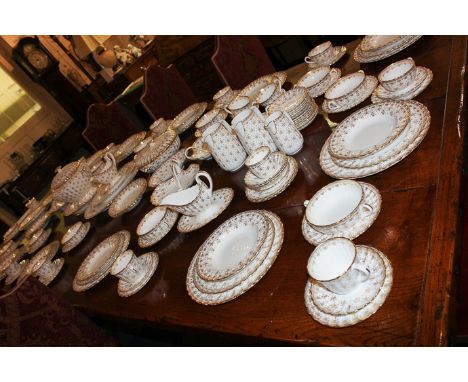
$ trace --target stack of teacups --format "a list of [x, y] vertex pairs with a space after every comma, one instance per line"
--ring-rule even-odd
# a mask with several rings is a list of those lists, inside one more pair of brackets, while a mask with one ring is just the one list
[[251, 153], [247, 158], [245, 162], [248, 170], [244, 178], [246, 195], [250, 201], [258, 202], [270, 199], [278, 195], [288, 187], [294, 178], [297, 172], [297, 165], [293, 157], [285, 155], [282, 151], [272, 152], [267, 146], [262, 146]]
[[335, 48], [330, 41], [327, 41], [318, 45], [308, 52], [308, 54], [305, 58], [305, 62], [309, 65], [310, 68], [314, 68], [318, 66], [331, 65], [340, 59], [344, 54], [346, 52], [346, 48], [341, 46]]

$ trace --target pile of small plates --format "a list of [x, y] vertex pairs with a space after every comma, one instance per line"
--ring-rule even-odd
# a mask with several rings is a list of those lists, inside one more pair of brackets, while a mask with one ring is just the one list
[[122, 230], [110, 236], [97, 245], [85, 259], [78, 270], [73, 281], [73, 290], [77, 292], [81, 292], [89, 289], [101, 281], [109, 273], [112, 266], [115, 261], [128, 247], [130, 240], [130, 234], [127, 230]]
[[187, 275], [186, 282], [187, 290], [192, 299], [201, 305], [216, 305], [225, 303], [238, 297], [254, 286], [268, 271], [273, 264], [281, 249], [284, 237], [283, 224], [277, 215], [269, 211], [263, 210], [253, 210], [237, 214], [225, 222], [215, 230], [201, 246], [192, 260]]
[[301, 130], [308, 126], [316, 118], [318, 111], [318, 107], [313, 98], [311, 98], [306, 88], [300, 87], [296, 87], [279, 96], [268, 108], [268, 113], [270, 114], [278, 110], [286, 111], [294, 122], [298, 130]]
[[363, 39], [354, 52], [354, 60], [361, 63], [365, 63], [378, 61], [393, 55], [405, 49], [417, 41], [417, 40], [423, 36], [417, 35], [403, 35], [399, 36], [393, 35], [394, 36], [386, 35], [371, 35], [363, 38]]
[[431, 121], [430, 113], [426, 106], [416, 101], [388, 101], [375, 104], [362, 108], [348, 117], [336, 127], [322, 148], [320, 155], [320, 166], [326, 174], [338, 179], [349, 179], [365, 177], [382, 171], [394, 165], [410, 154], [421, 142], [427, 134]]
[[168, 129], [173, 129], [178, 135], [185, 131], [193, 125], [199, 119], [206, 109], [208, 103], [204, 102], [200, 102], [202, 103], [197, 103], [190, 106], [185, 109], [174, 118], [168, 127]]
[[88, 233], [90, 229], [90, 222], [83, 223], [79, 221], [72, 225], [68, 229], [63, 236], [61, 240], [62, 248], [62, 252], [65, 253], [70, 251], [80, 244], [85, 237]]

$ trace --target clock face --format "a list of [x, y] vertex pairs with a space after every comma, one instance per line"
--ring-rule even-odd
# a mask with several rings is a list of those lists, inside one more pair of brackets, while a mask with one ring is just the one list
[[25, 54], [27, 59], [33, 67], [40, 71], [45, 70], [50, 64], [50, 60], [47, 54], [41, 50], [40, 50], [35, 47], [29, 51], [30, 52]]

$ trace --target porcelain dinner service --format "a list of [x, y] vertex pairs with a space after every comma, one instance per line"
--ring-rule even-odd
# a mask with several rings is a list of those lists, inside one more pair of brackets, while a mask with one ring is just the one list
[[159, 262], [159, 257], [156, 252], [149, 252], [137, 257], [132, 250], [126, 250], [115, 261], [110, 271], [111, 274], [119, 278], [118, 288], [117, 290], [120, 297], [128, 297], [136, 293], [144, 287], [155, 272]]
[[292, 182], [297, 174], [298, 168], [296, 160], [292, 157], [288, 156], [281, 152], [271, 152], [268, 147], [263, 146], [252, 153], [246, 160], [246, 164], [249, 169], [244, 177], [245, 187], [245, 193], [248, 200], [257, 203], [272, 199], [282, 193]]
[[79, 245], [87, 235], [89, 231], [91, 226], [90, 222], [84, 222], [78, 221], [67, 229], [67, 230], [61, 239], [62, 251], [63, 253], [67, 253]]
[[421, 38], [423, 36], [417, 35], [412, 36], [410, 35], [372, 35], [368, 36], [365, 36], [354, 52], [353, 56], [355, 61], [362, 63], [375, 62], [384, 59], [405, 49]]
[[381, 252], [374, 248], [360, 245], [356, 246], [349, 240], [341, 238], [335, 238], [322, 243], [313, 251], [308, 260], [307, 269], [310, 277], [306, 285], [304, 295], [305, 304], [308, 312], [315, 320], [324, 325], [332, 327], [344, 327], [354, 325], [370, 317], [383, 305], [391, 289], [393, 281], [393, 270], [389, 259]]
[[380, 213], [382, 201], [379, 191], [372, 185], [368, 183], [345, 180], [330, 183], [321, 189], [309, 200], [304, 203], [306, 210], [302, 222], [301, 227], [304, 238], [313, 245], [317, 245], [329, 239], [339, 237], [347, 238], [351, 240], [363, 234], [374, 222]]
[[192, 126], [202, 115], [206, 109], [208, 104], [205, 101], [200, 103], [196, 103], [188, 107], [178, 114], [172, 121], [167, 128], [175, 130], [177, 134], [181, 134]]
[[378, 81], [376, 77], [366, 75], [361, 69], [358, 72], [352, 73], [342, 77], [335, 82], [325, 93], [325, 99], [322, 105], [322, 109], [327, 113], [336, 113], [351, 109], [359, 104], [369, 97], [377, 86]]
[[229, 219], [218, 227], [201, 246], [192, 260], [186, 278], [187, 290], [192, 299], [201, 305], [216, 305], [225, 303], [240, 296], [254, 286], [266, 274], [278, 255], [281, 248], [284, 236], [283, 226], [278, 216], [269, 211], [263, 210], [254, 210], [240, 213]]
[[432, 80], [433, 76], [432, 71], [428, 68], [417, 66], [412, 58], [407, 59], [398, 61], [390, 65], [380, 72], [378, 77], [380, 84], [375, 90], [371, 98], [373, 103], [389, 100], [411, 100], [425, 90]]
[[310, 70], [300, 78], [297, 82], [295, 86], [304, 87], [308, 92], [311, 98], [315, 98], [325, 93], [327, 89], [331, 87], [341, 76], [341, 70], [337, 68], [331, 68], [327, 65], [323, 65]]
[[[347, 179], [360, 178], [380, 172], [396, 164], [410, 154], [420, 143], [424, 138], [430, 126], [430, 114], [426, 106], [416, 101], [388, 101], [368, 106], [359, 110], [351, 115], [336, 127], [322, 148], [320, 155], [320, 165], [324, 172], [333, 177], [340, 179]], [[385, 125], [382, 125], [384, 118], [372, 114], [376, 111], [380, 114], [389, 112], [383, 110], [395, 109], [397, 103], [408, 106], [410, 113], [410, 118], [405, 127], [401, 130], [401, 124], [397, 123], [397, 119], [386, 118]], [[330, 141], [335, 138], [344, 140], [340, 141], [344, 145], [354, 144], [354, 148], [361, 152], [361, 156], [346, 159], [335, 157], [330, 151]], [[354, 125], [358, 135], [365, 131], [365, 140], [345, 143], [341, 130], [343, 125], [345, 127]]]
[[116, 197], [112, 202], [108, 210], [109, 217], [115, 218], [121, 215], [130, 211], [138, 205], [142, 199], [143, 195], [147, 188], [147, 182], [144, 178], [140, 178], [133, 181], [126, 186]]
[[74, 291], [79, 292], [85, 291], [91, 288], [101, 281], [105, 277], [106, 277], [115, 261], [128, 247], [130, 240], [130, 232], [123, 230], [110, 236], [101, 242], [89, 253], [80, 266], [74, 278], [72, 286]]
[[308, 53], [304, 60], [309, 66], [312, 69], [318, 66], [328, 65], [329, 66], [333, 65], [336, 62], [343, 57], [346, 52], [346, 47], [342, 46], [333, 46], [329, 40], [316, 46], [311, 50]]

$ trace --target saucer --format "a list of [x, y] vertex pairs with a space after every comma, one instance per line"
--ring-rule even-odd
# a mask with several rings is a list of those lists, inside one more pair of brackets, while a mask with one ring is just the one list
[[327, 60], [316, 62], [318, 63], [310, 63], [308, 64], [311, 69], [321, 66], [327, 65], [331, 66], [332, 65], [338, 61], [345, 55], [347, 50], [345, 46], [336, 46], [334, 47], [335, 53], [334, 51], [334, 56]]
[[261, 191], [254, 190], [246, 187], [245, 193], [248, 200], [252, 202], [263, 202], [271, 199], [277, 196], [283, 192], [292, 182], [297, 174], [298, 170], [298, 166], [296, 160], [292, 157], [287, 157], [288, 167], [285, 172], [283, 176], [277, 180], [273, 186]]
[[[385, 268], [385, 274], [383, 284], [378, 289], [377, 293], [374, 298], [369, 297], [376, 292], [378, 282], [372, 286], [366, 282], [358, 291], [345, 295], [337, 295], [324, 298], [317, 289], [315, 285], [309, 280], [306, 285], [304, 296], [305, 304], [308, 312], [315, 320], [324, 325], [332, 327], [345, 327], [353, 325], [365, 320], [374, 314], [384, 303], [391, 289], [393, 281], [393, 271], [391, 263], [383, 253], [374, 248], [363, 246], [357, 246], [359, 252], [367, 252], [368, 256], [367, 262], [374, 262], [373, 266], [378, 268], [378, 273], [383, 273]], [[320, 294], [320, 307], [326, 306], [332, 313], [325, 312], [320, 309], [315, 300]], [[384, 264], [384, 269], [375, 260], [375, 256], [379, 256], [382, 260]], [[382, 277], [380, 274], [374, 281], [375, 281]], [[345, 303], [339, 307], [339, 302]], [[341, 314], [336, 312], [349, 312]], [[337, 300], [332, 300], [333, 296]], [[357, 307], [357, 311], [352, 309]]]
[[197, 272], [196, 267], [198, 256], [194, 256], [187, 272], [186, 285], [188, 293], [193, 300], [202, 305], [219, 305], [230, 301], [240, 296], [249, 290], [261, 280], [269, 270], [275, 261], [282, 247], [284, 236], [284, 230], [283, 225], [279, 217], [270, 211], [262, 210], [261, 213], [271, 220], [275, 228], [274, 241], [271, 248], [263, 262], [260, 263], [253, 273], [234, 287], [224, 292], [218, 293], [204, 293], [198, 290], [194, 282], [195, 273]]
[[62, 245], [62, 252], [65, 253], [70, 251], [80, 244], [84, 238], [85, 238], [89, 231], [91, 226], [91, 222], [85, 222], [82, 227], [81, 225], [78, 229], [75, 235], [64, 243]]
[[[19, 266], [18, 270], [14, 274], [10, 274], [5, 280], [5, 285], [10, 285], [15, 281], [18, 279], [18, 278], [22, 273], [25, 267], [29, 262], [30, 260], [28, 259], [26, 259], [19, 262]], [[0, 277], [0, 281], [2, 278], [3, 277]]]
[[427, 88], [432, 81], [433, 77], [433, 73], [430, 69], [423, 67], [417, 67], [417, 76], [414, 82], [407, 87], [396, 92], [391, 92], [386, 89], [381, 85], [376, 88], [372, 95], [371, 101], [374, 103], [380, 102], [391, 99], [400, 100], [410, 100], [414, 98]]
[[359, 182], [363, 189], [365, 198], [364, 202], [372, 207], [372, 212], [358, 221], [359, 223], [348, 230], [340, 232], [336, 235], [325, 234], [314, 229], [307, 221], [305, 215], [304, 216], [302, 222], [302, 232], [305, 239], [311, 244], [316, 246], [325, 241], [335, 237], [343, 237], [352, 240], [364, 233], [374, 222], [378, 216], [380, 212], [382, 202], [380, 193], [373, 185], [363, 182]]
[[124, 188], [117, 196], [112, 202], [109, 208], [108, 213], [110, 217], [115, 218], [121, 215], [130, 211], [137, 206], [140, 202], [147, 188], [147, 182], [145, 178], [140, 178], [133, 181]]
[[42, 247], [49, 237], [53, 229], [49, 228], [47, 229], [42, 231], [42, 233], [32, 242], [28, 243], [27, 250], [27, 254], [32, 254], [37, 251], [40, 247]]
[[324, 94], [328, 89], [330, 87], [341, 77], [341, 70], [337, 68], [331, 68], [331, 69], [328, 75], [328, 79], [322, 83], [319, 83], [307, 88], [309, 95], [313, 98], [319, 97], [319, 96]]
[[129, 283], [119, 279], [118, 286], [118, 293], [120, 297], [128, 297], [136, 293], [144, 287], [148, 282], [155, 272], [157, 268], [159, 261], [159, 255], [155, 252], [149, 252], [138, 257], [139, 260], [143, 262], [143, 268], [145, 269], [145, 273], [141, 277], [139, 280], [134, 283]]
[[[165, 210], [165, 215], [161, 221], [157, 223], [155, 227], [146, 233], [138, 237], [138, 245], [142, 248], [150, 247], [158, 242], [164, 238], [169, 232], [175, 224], [179, 215], [180, 214], [175, 211], [168, 209]], [[151, 213], [156, 209], [154, 209], [147, 214], [146, 214], [142, 221]], [[158, 208], [164, 208], [166, 207], [155, 207]], [[138, 225], [142, 224], [142, 222]], [[138, 234], [138, 228], [137, 231]]]
[[346, 99], [348, 100], [345, 104], [338, 108], [331, 110], [328, 106], [329, 99], [325, 99], [322, 105], [322, 109], [327, 113], [336, 113], [348, 110], [356, 106], [361, 103], [365, 100], [371, 95], [378, 84], [377, 78], [373, 76], [366, 75], [364, 82], [363, 87], [353, 91]]
[[325, 288], [319, 283], [312, 282], [311, 292], [311, 296], [317, 308], [326, 313], [333, 315], [343, 315], [355, 313], [365, 307], [373, 301], [383, 287], [386, 276], [386, 269], [384, 261], [377, 251], [373, 251], [370, 247], [362, 246], [356, 246], [356, 255], [357, 261], [365, 267], [370, 273], [368, 279], [349, 293], [343, 295], [334, 293]]
[[190, 216], [182, 215], [179, 221], [177, 228], [179, 232], [186, 233], [191, 232], [204, 226], [216, 218], [228, 207], [232, 200], [234, 195], [234, 190], [230, 188], [223, 188], [213, 192], [211, 205], [205, 210], [194, 216]]
[[39, 281], [46, 286], [48, 286], [56, 277], [61, 270], [64, 264], [64, 259], [62, 258], [58, 258], [53, 261], [54, 266], [55, 264], [55, 269], [51, 274], [46, 277], [39, 277]]

